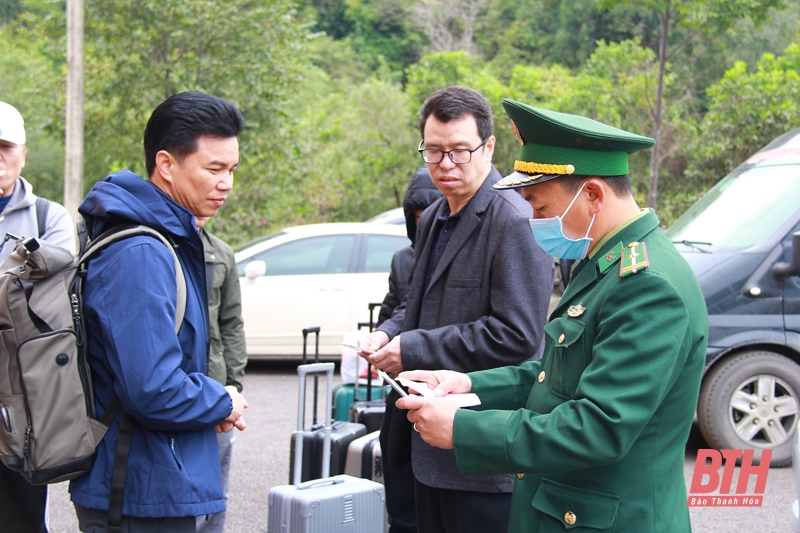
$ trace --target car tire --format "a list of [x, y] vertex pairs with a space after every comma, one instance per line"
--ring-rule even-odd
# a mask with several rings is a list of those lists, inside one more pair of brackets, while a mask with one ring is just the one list
[[731, 356], [713, 367], [706, 375], [701, 386], [697, 413], [699, 428], [707, 443], [717, 449], [755, 449], [754, 464], [760, 460], [762, 450], [772, 448], [771, 466], [781, 467], [791, 465], [794, 433], [797, 429], [800, 412], [800, 365], [785, 356], [767, 351], [750, 351]]

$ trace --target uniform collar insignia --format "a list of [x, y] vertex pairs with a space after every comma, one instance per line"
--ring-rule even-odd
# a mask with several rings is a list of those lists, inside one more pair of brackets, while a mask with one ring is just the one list
[[577, 305], [569, 307], [567, 313], [569, 317], [573, 317], [573, 318], [581, 316], [584, 312], [586, 308], [582, 306], [582, 302]]

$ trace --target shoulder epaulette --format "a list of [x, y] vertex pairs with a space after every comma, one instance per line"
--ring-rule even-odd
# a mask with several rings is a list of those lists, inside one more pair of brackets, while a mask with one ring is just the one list
[[623, 278], [641, 271], [649, 267], [649, 263], [645, 242], [630, 242], [627, 246], [622, 248], [620, 262], [620, 277]]

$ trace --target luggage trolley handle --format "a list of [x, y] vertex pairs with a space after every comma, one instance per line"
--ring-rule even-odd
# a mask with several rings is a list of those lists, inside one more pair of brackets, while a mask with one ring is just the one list
[[[302, 329], [303, 339], [303, 355], [302, 364], [305, 365], [308, 363], [307, 358], [307, 338], [309, 334], [314, 333], [315, 335], [315, 363], [319, 363], [319, 345], [320, 327], [318, 326]], [[317, 424], [318, 393], [318, 376], [314, 375], [314, 389], [313, 412], [313, 424]]]
[[327, 390], [325, 411], [326, 415], [324, 429], [323, 458], [321, 475], [323, 479], [330, 476], [331, 433], [332, 429], [331, 410], [331, 396], [335, 363], [313, 363], [298, 366], [297, 371], [300, 379], [297, 429], [294, 433], [295, 439], [295, 452], [294, 461], [293, 484], [297, 486], [301, 485], [302, 467], [303, 432], [305, 417], [305, 407], [306, 381], [307, 375], [312, 374], [317, 377], [321, 374], [327, 374]]
[[[368, 330], [371, 334], [375, 330], [376, 326], [374, 319], [374, 312], [376, 308], [378, 309], [383, 305], [380, 303], [368, 303], [369, 313], [369, 322], [358, 322], [358, 328], [360, 329], [368, 326]], [[372, 388], [371, 363], [368, 362], [367, 373], [367, 401], [372, 401]], [[356, 382], [354, 388], [354, 401], [359, 401], [359, 392], [358, 375], [356, 375]], [[359, 368], [357, 364], [355, 368]]]

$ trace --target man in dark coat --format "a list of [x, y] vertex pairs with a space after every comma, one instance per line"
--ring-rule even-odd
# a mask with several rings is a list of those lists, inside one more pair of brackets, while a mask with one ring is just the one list
[[664, 235], [654, 211], [637, 207], [628, 178], [628, 154], [653, 146], [654, 140], [582, 117], [538, 108], [506, 99], [502, 102], [523, 145], [514, 173], [494, 185], [504, 189], [518, 188], [534, 209], [533, 232], [544, 251], [561, 258], [579, 260], [561, 300], [545, 328], [546, 340], [543, 358], [517, 366], [463, 374], [447, 371], [406, 373], [405, 378], [424, 381], [439, 395], [475, 392], [483, 402], [476, 409], [458, 409], [445, 398], [408, 397], [398, 401], [427, 442], [442, 449], [454, 449], [459, 469], [466, 473], [516, 473], [509, 532], [690, 533], [691, 528], [683, 469], [685, 448], [695, 411], [706, 354], [708, 322], [704, 296], [690, 267]]
[[[491, 162], [495, 143], [491, 110], [485, 98], [471, 89], [452, 87], [434, 93], [424, 104], [420, 115], [421, 153], [435, 185], [444, 196], [423, 213], [418, 228], [414, 268], [406, 301], [395, 310], [392, 316], [362, 342], [362, 348], [377, 351], [368, 357], [371, 363], [388, 372], [441, 368], [468, 371], [515, 365], [540, 354], [547, 307], [552, 288], [553, 262], [535, 243], [528, 223], [532, 211], [517, 193], [497, 191], [492, 187], [501, 177]], [[437, 450], [421, 440], [415, 431], [397, 436], [392, 431], [390, 448], [393, 455], [407, 445], [411, 433], [411, 458], [415, 479], [418, 528], [421, 533], [506, 531], [514, 480], [511, 475], [462, 475], [458, 470], [452, 450]]]
[[[407, 233], [412, 244], [396, 252], [393, 257], [389, 279], [389, 290], [382, 303], [379, 317], [378, 326], [390, 318], [393, 312], [404, 300], [409, 288], [409, 279], [412, 272], [417, 229], [417, 225], [422, 214], [427, 208], [442, 196], [432, 181], [426, 165], [421, 165], [413, 176], [406, 191], [403, 204], [406, 221]], [[387, 497], [386, 503], [390, 527], [389, 533], [416, 533], [417, 527], [414, 492], [414, 477], [410, 461], [398, 461], [392, 458], [389, 440], [393, 417], [393, 407], [399, 396], [392, 390], [386, 400], [386, 413], [382, 422], [380, 441], [384, 465], [384, 483]], [[402, 421], [406, 422], [404, 413], [400, 413]]]

